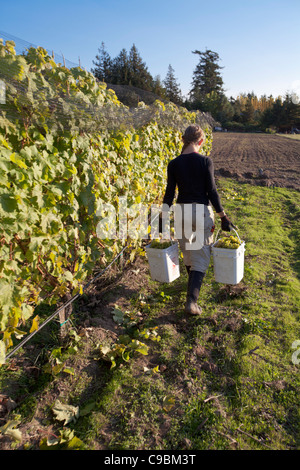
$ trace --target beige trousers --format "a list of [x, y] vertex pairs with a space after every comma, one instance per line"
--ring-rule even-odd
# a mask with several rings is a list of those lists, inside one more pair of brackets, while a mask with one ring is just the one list
[[179, 204], [182, 208], [182, 231], [181, 236], [178, 240], [181, 251], [182, 251], [184, 264], [190, 267], [191, 271], [199, 271], [205, 273], [209, 267], [211, 255], [211, 247], [213, 243], [214, 219], [214, 213], [211, 206], [202, 205], [201, 211], [202, 217], [202, 222], [196, 224], [196, 208], [200, 205], [194, 202], [191, 206], [192, 216], [192, 231], [197, 235], [196, 228], [199, 232], [199, 226], [200, 224], [203, 236], [203, 245], [198, 249], [192, 249], [192, 245], [193, 243], [189, 237], [185, 232], [185, 226], [184, 228], [185, 220], [184, 213], [186, 204]]

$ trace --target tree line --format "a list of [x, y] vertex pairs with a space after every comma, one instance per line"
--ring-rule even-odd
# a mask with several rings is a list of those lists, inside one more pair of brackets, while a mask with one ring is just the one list
[[198, 63], [193, 72], [191, 87], [187, 97], [183, 97], [181, 89], [176, 77], [173, 67], [170, 63], [164, 80], [158, 75], [153, 78], [134, 43], [128, 53], [124, 47], [115, 58], [111, 58], [102, 42], [95, 59], [92, 72], [100, 81], [104, 81], [115, 89], [119, 99], [129, 106], [134, 106], [140, 101], [145, 101], [147, 104], [157, 98], [183, 106], [190, 110], [198, 110], [210, 113], [220, 126], [229, 130], [242, 131], [250, 131], [289, 132], [296, 128], [300, 129], [300, 118], [299, 103], [293, 94], [287, 93], [284, 97], [262, 96], [258, 97], [253, 93], [241, 94], [235, 98], [226, 96], [221, 72], [223, 67], [219, 65], [220, 58], [217, 52], [209, 50], [202, 51], [196, 50], [191, 52], [198, 56]]
[[[97, 54], [96, 59], [93, 63], [95, 67], [91, 71], [98, 79], [110, 85], [120, 86], [129, 86], [137, 90], [131, 94], [129, 93], [121, 97], [125, 103], [131, 105], [134, 98], [139, 99], [140, 95], [137, 95], [138, 89], [149, 93], [153, 94], [152, 101], [157, 97], [163, 100], [171, 101], [178, 105], [183, 105], [183, 100], [180, 88], [175, 77], [175, 73], [173, 68], [170, 64], [164, 81], [159, 75], [153, 77], [150, 73], [146, 64], [141, 57], [134, 43], [128, 53], [124, 47], [115, 58], [111, 58], [105, 47], [104, 41], [102, 42]], [[147, 95], [141, 93], [142, 98], [146, 97], [145, 101], [147, 101]]]

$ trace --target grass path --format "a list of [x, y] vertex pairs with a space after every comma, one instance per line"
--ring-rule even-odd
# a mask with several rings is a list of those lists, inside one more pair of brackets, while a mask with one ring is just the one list
[[[179, 279], [170, 284], [159, 284], [150, 279], [146, 259], [139, 258], [120, 278], [116, 277], [113, 286], [100, 285], [77, 302], [73, 319], [74, 335], [63, 349], [56, 340], [58, 328], [45, 332], [17, 356], [13, 364], [0, 370], [1, 393], [15, 403], [16, 407], [8, 412], [3, 402], [1, 420], [14, 422], [21, 436], [19, 441], [6, 434], [0, 434], [0, 447], [10, 449], [37, 449], [42, 441], [45, 449], [50, 443], [59, 448], [78, 448], [108, 450], [201, 450], [240, 449], [244, 450], [299, 449], [299, 365], [297, 349], [294, 342], [300, 340], [299, 315], [300, 308], [299, 253], [299, 193], [291, 190], [253, 186], [222, 179], [218, 183], [226, 211], [238, 227], [238, 232], [246, 244], [244, 278], [238, 286], [227, 286], [214, 282], [212, 263], [201, 291], [202, 317], [188, 318], [183, 311], [187, 278], [183, 268]], [[71, 405], [78, 411], [66, 425], [56, 417], [54, 404], [57, 400], [64, 405]], [[119, 352], [122, 356], [115, 356], [116, 367], [111, 368], [110, 351]], [[58, 374], [60, 362], [69, 370]], [[123, 351], [116, 348], [116, 344], [124, 344]]]

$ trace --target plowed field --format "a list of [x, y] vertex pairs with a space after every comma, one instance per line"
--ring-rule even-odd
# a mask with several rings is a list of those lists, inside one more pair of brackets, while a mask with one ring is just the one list
[[233, 177], [241, 181], [258, 185], [284, 187], [300, 190], [300, 141], [287, 138], [283, 136], [262, 134], [253, 134], [223, 133], [213, 133], [213, 146], [211, 156], [214, 162], [215, 171], [215, 175]]

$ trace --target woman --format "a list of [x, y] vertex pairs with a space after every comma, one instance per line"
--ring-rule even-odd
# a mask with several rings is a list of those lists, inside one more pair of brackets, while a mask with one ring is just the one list
[[214, 216], [212, 205], [221, 220], [221, 229], [228, 232], [233, 225], [226, 215], [220, 201], [214, 178], [214, 170], [211, 158], [199, 154], [200, 149], [204, 142], [205, 134], [198, 124], [188, 126], [183, 135], [183, 146], [181, 154], [169, 163], [167, 169], [167, 185], [162, 204], [172, 207], [176, 187], [178, 187], [178, 193], [177, 204], [181, 206], [183, 215], [182, 220], [185, 220], [184, 215], [188, 205], [192, 204], [192, 231], [196, 232], [197, 222], [196, 224], [197, 205], [203, 205], [204, 215], [204, 245], [199, 249], [191, 249], [191, 239], [186, 236], [183, 226], [182, 235], [179, 239], [179, 244], [183, 254], [183, 259], [189, 275], [185, 308], [185, 312], [196, 315], [201, 314], [202, 310], [197, 303], [202, 282], [210, 263], [211, 247], [213, 242]]

